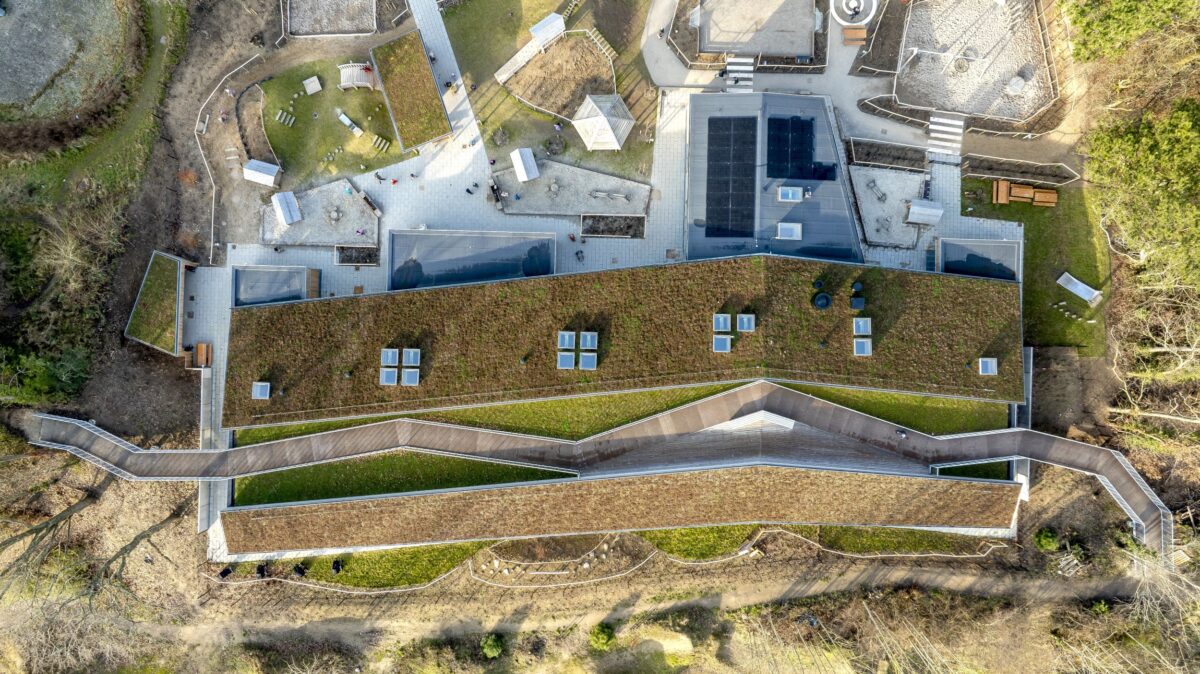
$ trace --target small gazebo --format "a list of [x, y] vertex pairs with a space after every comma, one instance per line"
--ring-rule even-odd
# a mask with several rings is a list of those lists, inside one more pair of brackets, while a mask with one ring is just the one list
[[619, 95], [588, 95], [573, 118], [572, 123], [589, 151], [604, 150], [619, 150], [634, 127], [636, 123], [625, 103]]

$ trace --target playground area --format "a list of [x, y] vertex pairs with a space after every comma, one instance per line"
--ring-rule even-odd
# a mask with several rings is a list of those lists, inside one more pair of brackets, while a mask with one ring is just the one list
[[910, 5], [895, 81], [895, 92], [899, 101], [908, 106], [1019, 121], [1028, 119], [1056, 98], [1051, 65], [1048, 60], [1034, 0], [920, 0]]
[[[338, 66], [354, 59], [312, 61], [288, 70], [262, 83], [263, 95], [262, 109], [263, 127], [273, 153], [284, 170], [284, 186], [291, 188], [305, 186], [390, 165], [401, 160], [400, 147], [394, 142], [393, 131], [382, 92], [370, 86], [340, 90], [341, 74]], [[319, 90], [314, 91], [312, 80], [315, 76]], [[257, 130], [247, 129], [251, 136]]]

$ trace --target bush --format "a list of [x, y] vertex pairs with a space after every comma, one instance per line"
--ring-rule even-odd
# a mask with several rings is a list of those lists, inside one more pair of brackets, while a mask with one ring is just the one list
[[492, 633], [483, 637], [480, 644], [484, 657], [490, 660], [498, 658], [502, 655], [504, 648], [504, 640], [502, 636], [498, 634]]
[[498, 127], [491, 135], [491, 140], [494, 145], [499, 146], [507, 145], [510, 139], [508, 134], [503, 127]]
[[545, 141], [544, 146], [547, 153], [552, 156], [559, 155], [566, 151], [567, 144], [566, 140], [561, 134], [557, 134], [550, 137]]
[[598, 652], [606, 652], [611, 649], [615, 642], [615, 629], [609, 624], [602, 622], [593, 627], [589, 634], [589, 645], [592, 650]]
[[1091, 613], [1097, 616], [1104, 616], [1110, 613], [1111, 608], [1107, 602], [1101, 599], [1093, 602], [1089, 609]]
[[1047, 527], [1042, 529], [1037, 532], [1034, 539], [1036, 547], [1041, 551], [1047, 553], [1056, 552], [1059, 548], [1059, 541], [1057, 533], [1052, 529]]

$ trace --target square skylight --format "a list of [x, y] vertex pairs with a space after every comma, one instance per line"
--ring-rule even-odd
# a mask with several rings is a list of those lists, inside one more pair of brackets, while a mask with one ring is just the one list
[[755, 331], [756, 325], [756, 316], [753, 314], [737, 314], [736, 319], [737, 331], [746, 333]]
[[399, 363], [400, 353], [399, 349], [391, 348], [381, 349], [381, 356], [380, 365], [383, 367], [396, 367]]
[[574, 369], [575, 365], [575, 353], [568, 351], [560, 351], [557, 355], [557, 369], [564, 370]]
[[410, 387], [417, 386], [420, 380], [420, 372], [418, 368], [404, 368], [401, 373], [401, 385]]
[[265, 400], [270, 398], [270, 382], [254, 382], [252, 385], [252, 399], [259, 400]]
[[598, 332], [579, 332], [579, 341], [580, 349], [585, 350], [594, 351], [598, 349]]
[[802, 202], [804, 199], [804, 193], [803, 188], [791, 186], [780, 186], [778, 189], [778, 196], [777, 198], [779, 202], [790, 203]]
[[871, 318], [867, 317], [859, 317], [853, 319], [853, 332], [854, 336], [870, 336], [872, 333], [872, 325]]
[[420, 365], [421, 359], [421, 350], [416, 348], [405, 348], [402, 353], [403, 359], [403, 365], [406, 367], [416, 367]]
[[718, 314], [713, 314], [713, 332], [729, 332], [731, 329], [731, 318], [730, 314], [716, 313]]
[[579, 354], [579, 370], [596, 370], [598, 362], [598, 354], [594, 352], [583, 352]]
[[713, 335], [713, 352], [718, 353], [727, 353], [731, 352], [732, 346], [732, 337], [729, 335]]
[[998, 362], [996, 358], [980, 358], [978, 364], [979, 375], [991, 376], [998, 375]]
[[392, 367], [380, 368], [379, 379], [379, 384], [382, 386], [395, 386], [398, 382], [398, 372], [397, 368]]
[[865, 309], [866, 301], [865, 297], [859, 297], [851, 297], [850, 302], [851, 309], [856, 310], [861, 310]]
[[576, 333], [573, 331], [559, 331], [557, 334], [557, 345], [559, 349], [574, 349], [576, 342]]
[[864, 357], [872, 355], [872, 342], [871, 338], [861, 337], [853, 339], [853, 350], [855, 356]]

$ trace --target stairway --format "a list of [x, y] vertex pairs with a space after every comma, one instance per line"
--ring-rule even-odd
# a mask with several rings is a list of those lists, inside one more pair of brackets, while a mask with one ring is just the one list
[[727, 90], [732, 91], [753, 91], [753, 82], [756, 59], [749, 57], [726, 57], [726, 74], [725, 79]]
[[588, 30], [588, 34], [592, 39], [605, 57], [611, 60], [615, 59], [618, 52], [614, 49], [597, 29], [592, 28]]
[[564, 22], [569, 19], [577, 7], [583, 0], [572, 0], [562, 14]]

